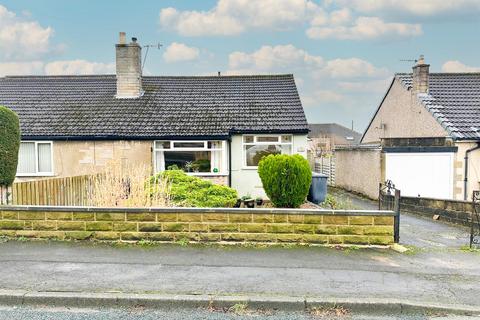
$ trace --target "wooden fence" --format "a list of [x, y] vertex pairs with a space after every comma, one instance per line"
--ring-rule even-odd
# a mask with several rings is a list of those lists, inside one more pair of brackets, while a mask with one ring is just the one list
[[89, 205], [89, 194], [91, 194], [93, 183], [93, 176], [84, 175], [80, 176], [46, 179], [14, 183], [9, 189], [4, 187], [0, 188], [0, 204], [27, 205], [85, 206]]
[[315, 158], [315, 166], [314, 171], [320, 173], [324, 174], [328, 176], [328, 185], [335, 186], [335, 159], [334, 155], [329, 157], [321, 157]]

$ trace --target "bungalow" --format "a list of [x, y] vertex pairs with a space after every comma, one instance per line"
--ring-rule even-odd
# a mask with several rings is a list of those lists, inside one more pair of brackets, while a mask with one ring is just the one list
[[336, 184], [374, 197], [378, 194], [378, 183], [387, 180], [392, 180], [405, 196], [428, 197], [461, 200], [471, 199], [472, 191], [480, 189], [480, 73], [431, 73], [422, 55], [410, 73], [396, 73], [388, 89], [364, 133], [359, 146], [353, 147], [336, 147], [337, 168], [336, 177]]
[[19, 115], [22, 137], [17, 174], [17, 180], [72, 176], [101, 172], [108, 161], [115, 160], [125, 164], [149, 165], [153, 174], [175, 166], [195, 175], [214, 180], [218, 183], [227, 184], [238, 190], [240, 195], [265, 196], [257, 171], [258, 161], [266, 154], [300, 154], [306, 157], [308, 127], [293, 75], [197, 76], [142, 76], [141, 47], [135, 38], [128, 44], [125, 39], [125, 33], [120, 33], [120, 39], [116, 47], [116, 75], [60, 76], [9, 76], [0, 78], [0, 104], [12, 109]]

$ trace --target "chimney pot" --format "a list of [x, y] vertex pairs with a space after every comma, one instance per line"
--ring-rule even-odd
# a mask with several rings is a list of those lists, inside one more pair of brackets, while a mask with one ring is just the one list
[[137, 42], [137, 38], [135, 37], [133, 37], [131, 38], [133, 43], [136, 43]]
[[119, 35], [119, 44], [126, 44], [126, 33], [124, 32], [120, 32]]

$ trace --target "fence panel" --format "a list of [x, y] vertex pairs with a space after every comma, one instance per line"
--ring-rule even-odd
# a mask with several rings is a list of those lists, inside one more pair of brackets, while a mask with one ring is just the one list
[[[85, 206], [89, 205], [88, 196], [90, 193], [93, 176], [84, 175], [86, 176], [79, 176], [29, 181], [14, 183], [10, 189], [0, 188], [0, 195], [1, 197], [0, 204], [27, 205], [47, 205], [70, 206]], [[10, 195], [8, 203], [6, 200], [8, 193]]]
[[315, 172], [316, 172], [327, 175], [328, 176], [328, 180], [327, 181], [328, 185], [334, 186], [335, 184], [335, 158], [336, 157], [333, 156], [329, 157], [321, 157], [315, 158]]

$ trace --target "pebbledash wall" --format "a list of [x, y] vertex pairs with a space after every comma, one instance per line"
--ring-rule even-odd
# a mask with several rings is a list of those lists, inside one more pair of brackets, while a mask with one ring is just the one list
[[133, 241], [146, 240], [168, 242], [183, 240], [198, 242], [223, 242], [300, 243], [317, 244], [388, 245], [394, 243], [394, 211], [364, 211], [288, 209], [202, 208], [111, 208], [32, 206], [1, 206], [0, 236], [12, 237], [88, 240], [86, 239]]

